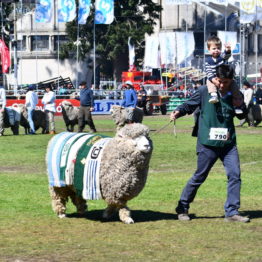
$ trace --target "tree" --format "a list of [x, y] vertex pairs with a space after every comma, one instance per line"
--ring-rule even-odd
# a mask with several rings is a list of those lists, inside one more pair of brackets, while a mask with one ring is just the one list
[[[145, 33], [152, 34], [155, 26], [162, 10], [161, 6], [155, 3], [151, 0], [114, 0], [114, 12], [115, 18], [113, 23], [109, 25], [100, 24], [95, 26], [96, 54], [101, 65], [101, 72], [107, 75], [111, 75], [114, 74], [115, 79], [119, 80], [121, 76], [121, 72], [128, 70], [128, 37], [131, 37], [133, 44], [135, 44], [136, 52], [136, 65], [142, 60], [144, 53], [144, 42]], [[92, 53], [93, 47], [93, 34], [94, 12], [94, 7], [92, 7], [90, 14], [85, 25], [79, 25], [79, 56], [81, 59], [85, 59], [87, 54]], [[61, 47], [61, 55], [64, 57], [71, 57], [76, 56], [77, 26], [77, 22], [76, 20], [67, 24], [67, 33], [69, 38], [69, 42]]]

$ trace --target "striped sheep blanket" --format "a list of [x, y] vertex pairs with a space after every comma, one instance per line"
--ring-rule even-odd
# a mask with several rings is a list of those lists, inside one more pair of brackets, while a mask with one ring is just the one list
[[64, 132], [54, 136], [47, 153], [47, 160], [49, 180], [49, 186], [62, 187], [69, 185], [74, 185], [75, 188], [78, 195], [82, 195], [84, 199], [101, 199], [99, 180], [100, 163], [104, 147], [111, 138], [100, 135], [96, 135], [84, 133], [72, 133]]

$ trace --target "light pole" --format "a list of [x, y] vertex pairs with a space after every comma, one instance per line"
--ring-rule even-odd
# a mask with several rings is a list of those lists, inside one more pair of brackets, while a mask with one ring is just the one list
[[14, 44], [13, 48], [14, 54], [14, 82], [15, 80], [14, 85], [14, 95], [17, 95], [18, 82], [17, 77], [17, 30], [16, 19], [17, 21], [16, 16], [16, 4], [14, 1], [13, 5], [14, 13], [14, 22], [13, 20], [14, 26]]

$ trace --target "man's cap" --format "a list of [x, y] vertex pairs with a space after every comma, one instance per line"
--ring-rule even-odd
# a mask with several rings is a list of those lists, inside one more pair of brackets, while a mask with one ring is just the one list
[[252, 86], [248, 81], [244, 81], [243, 84], [244, 86], [251, 87]]
[[133, 86], [133, 83], [130, 81], [126, 81], [125, 84], [128, 85]]
[[28, 87], [28, 91], [29, 90], [31, 91], [35, 89], [34, 85], [29, 85]]
[[80, 81], [80, 86], [88, 84], [85, 82], [87, 81], [82, 81], [81, 83]]

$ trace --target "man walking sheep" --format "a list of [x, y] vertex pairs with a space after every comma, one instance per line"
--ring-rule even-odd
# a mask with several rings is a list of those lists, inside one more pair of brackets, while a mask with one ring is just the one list
[[83, 80], [80, 84], [80, 97], [75, 99], [80, 100], [80, 104], [78, 120], [78, 132], [83, 132], [83, 131], [85, 127], [85, 121], [90, 127], [90, 133], [96, 133], [96, 129], [93, 121], [91, 113], [94, 109], [94, 105], [93, 92], [89, 87], [88, 89], [86, 82], [84, 81]]
[[[217, 75], [219, 84], [218, 89], [218, 103], [212, 104], [208, 102], [209, 97], [207, 87], [203, 86], [198, 89], [190, 99], [180, 106], [177, 107], [171, 114], [170, 119], [174, 120], [187, 114], [193, 113], [197, 106], [200, 106], [200, 116], [193, 134], [198, 136], [197, 145], [197, 169], [186, 185], [182, 193], [176, 209], [179, 220], [186, 221], [190, 220], [188, 213], [189, 208], [195, 197], [198, 189], [208, 176], [209, 172], [218, 158], [222, 161], [228, 178], [227, 185], [227, 198], [224, 206], [225, 212], [225, 221], [230, 222], [250, 222], [249, 218], [241, 216], [238, 210], [240, 207], [240, 188], [241, 184], [240, 171], [240, 165], [238, 151], [236, 144], [236, 136], [233, 119], [235, 115], [231, 93], [229, 93], [235, 71], [228, 65], [222, 65], [217, 68]], [[239, 101], [237, 106], [240, 106], [244, 113], [236, 116], [239, 118], [244, 118], [247, 112], [245, 105], [243, 101]]]
[[55, 126], [54, 115], [56, 111], [56, 106], [55, 101], [56, 97], [54, 91], [53, 93], [51, 86], [46, 84], [45, 89], [46, 92], [43, 97], [42, 102], [44, 105], [44, 111], [46, 115], [46, 133], [53, 134], [55, 134]]
[[34, 88], [31, 84], [28, 88], [28, 92], [26, 94], [26, 98], [25, 105], [27, 109], [28, 115], [28, 120], [30, 128], [29, 134], [35, 134], [35, 128], [33, 120], [33, 116], [36, 106], [38, 103], [38, 97], [36, 93], [34, 92]]

